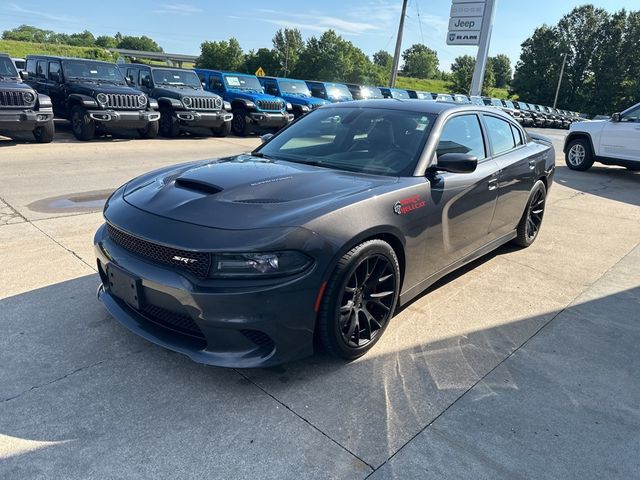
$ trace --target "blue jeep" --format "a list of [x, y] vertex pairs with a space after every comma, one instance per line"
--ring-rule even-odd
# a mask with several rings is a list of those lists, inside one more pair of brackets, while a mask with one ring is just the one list
[[261, 84], [255, 75], [202, 69], [195, 69], [205, 89], [219, 95], [226, 101], [231, 104], [233, 114], [232, 125], [232, 132], [239, 136], [245, 136], [251, 132], [264, 131], [276, 131], [287, 125], [294, 119], [294, 115], [287, 112], [293, 107], [281, 98], [271, 95], [265, 94]]
[[329, 82], [311, 81], [306, 81], [306, 83], [313, 96], [322, 99], [335, 103], [336, 102], [353, 101], [353, 97], [349, 89], [345, 84]]
[[287, 101], [292, 105], [295, 119], [323, 105], [331, 103], [325, 100], [313, 97], [305, 81], [295, 79], [272, 77], [259, 77], [259, 80], [265, 91], [265, 93], [280, 97]]

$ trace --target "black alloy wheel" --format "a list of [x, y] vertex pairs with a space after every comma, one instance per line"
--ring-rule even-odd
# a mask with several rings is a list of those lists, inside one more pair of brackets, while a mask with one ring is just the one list
[[326, 290], [319, 319], [319, 333], [323, 344], [330, 353], [348, 359], [355, 359], [366, 353], [379, 340], [393, 315], [399, 297], [400, 275], [399, 265], [395, 252], [387, 243], [381, 240], [370, 240], [355, 247], [343, 256], [339, 262]]
[[233, 109], [233, 117], [231, 126], [233, 131], [234, 135], [243, 137], [247, 136], [249, 132], [248, 125], [246, 119], [246, 114], [245, 110], [241, 109]]
[[547, 191], [543, 182], [539, 180], [535, 183], [531, 192], [527, 206], [517, 228], [517, 235], [514, 241], [517, 245], [524, 247], [528, 247], [534, 242], [538, 235], [542, 224], [545, 208]]

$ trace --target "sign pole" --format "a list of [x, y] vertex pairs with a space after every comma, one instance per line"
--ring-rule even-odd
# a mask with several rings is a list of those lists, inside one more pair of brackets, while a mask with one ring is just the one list
[[402, 38], [403, 34], [404, 22], [408, 0], [403, 0], [402, 12], [401, 14], [398, 32], [396, 45], [394, 54], [393, 63], [389, 86], [394, 89], [397, 77], [397, 71], [399, 67], [399, 62], [401, 50]]
[[478, 50], [475, 67], [471, 84], [470, 95], [480, 95], [482, 90], [482, 86], [484, 78], [486, 63], [488, 55], [489, 45], [494, 21], [495, 7], [496, 0], [486, 0], [484, 13], [484, 17], [481, 30]]
[[564, 70], [567, 57], [567, 53], [565, 53], [564, 56], [562, 64], [559, 78], [555, 95], [553, 106], [554, 110], [556, 108], [559, 92], [562, 80]]

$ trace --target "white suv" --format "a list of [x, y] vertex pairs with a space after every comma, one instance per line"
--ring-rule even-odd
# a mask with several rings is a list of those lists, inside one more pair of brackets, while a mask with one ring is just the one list
[[564, 147], [566, 164], [570, 169], [583, 171], [589, 169], [595, 161], [609, 165], [619, 165], [635, 171], [640, 171], [640, 102], [622, 112], [613, 114], [610, 120], [606, 120], [572, 123]]

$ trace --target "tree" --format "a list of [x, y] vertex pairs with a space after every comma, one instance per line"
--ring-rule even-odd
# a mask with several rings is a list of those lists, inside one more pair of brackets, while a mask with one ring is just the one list
[[404, 61], [403, 72], [406, 76], [420, 78], [432, 78], [437, 72], [439, 62], [436, 51], [429, 49], [425, 44], [414, 44], [403, 52], [402, 56]]
[[125, 49], [143, 51], [162, 52], [163, 50], [154, 40], [146, 36], [124, 36], [123, 35], [116, 48]]
[[268, 75], [277, 75], [280, 70], [280, 65], [274, 51], [267, 48], [261, 48], [256, 51], [251, 50], [245, 57], [244, 65], [242, 69], [247, 73], [254, 74], [258, 68], [262, 68], [266, 73]]
[[226, 70], [231, 70], [233, 71], [242, 69], [245, 62], [244, 53], [237, 39], [232, 37], [227, 41], [206, 41], [201, 44], [201, 53], [196, 62], [196, 66], [200, 68], [204, 68]]
[[392, 68], [393, 61], [393, 57], [388, 51], [381, 50], [373, 54], [373, 63], [378, 66], [388, 69]]
[[7, 40], [23, 41], [41, 43], [51, 43], [52, 38], [56, 35], [53, 31], [45, 30], [35, 27], [23, 24], [16, 28], [4, 31], [2, 35], [2, 39]]
[[[475, 58], [470, 55], [464, 55], [456, 58], [451, 66], [451, 77], [449, 86], [452, 91], [460, 93], [468, 93], [470, 89], [476, 62]], [[495, 85], [495, 80], [494, 73], [489, 62], [487, 62], [482, 89], [483, 94], [491, 95], [491, 88]]]
[[489, 58], [487, 64], [490, 65], [495, 77], [495, 86], [501, 88], [506, 88], [511, 81], [513, 73], [511, 66], [511, 62], [508, 56], [503, 54], [498, 54], [497, 56]]
[[285, 28], [277, 31], [272, 40], [273, 48], [273, 54], [278, 64], [283, 76], [288, 76], [290, 72], [295, 71], [300, 55], [305, 48], [305, 44], [300, 31], [301, 30]]
[[104, 36], [98, 36], [95, 41], [96, 46], [98, 46], [104, 48], [116, 48], [118, 43], [118, 40], [114, 37], [106, 35], [102, 35]]
[[96, 40], [93, 34], [86, 29], [84, 32], [68, 35], [66, 40], [64, 43], [75, 46], [91, 47], [96, 45]]

